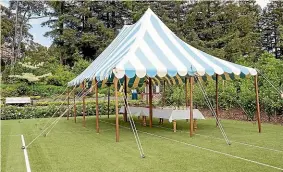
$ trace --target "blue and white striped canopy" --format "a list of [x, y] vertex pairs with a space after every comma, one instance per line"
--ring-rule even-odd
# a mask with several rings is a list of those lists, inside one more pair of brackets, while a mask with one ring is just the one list
[[95, 79], [100, 82], [101, 81], [108, 80], [113, 75], [119, 79], [123, 78], [125, 75], [129, 78], [142, 78], [146, 77], [157, 78], [171, 77], [198, 76], [211, 76], [215, 74], [222, 75], [239, 75], [243, 76], [250, 75], [255, 75], [258, 73], [255, 69], [232, 63], [215, 57], [197, 49], [184, 42], [173, 33], [158, 17], [153, 11], [149, 8], [136, 24], [132, 25], [127, 25], [123, 27], [118, 35], [106, 49], [78, 76], [68, 83], [69, 86], [77, 85], [83, 82], [84, 80], [91, 81]]

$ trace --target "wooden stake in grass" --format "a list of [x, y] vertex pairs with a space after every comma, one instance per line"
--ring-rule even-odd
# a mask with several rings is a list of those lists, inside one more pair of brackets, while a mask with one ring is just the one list
[[114, 80], [115, 94], [115, 103], [116, 119], [116, 142], [119, 142], [119, 117], [118, 102], [118, 87], [117, 89], [118, 85], [118, 80], [115, 76]]
[[256, 96], [256, 108], [257, 112], [256, 112], [258, 124], [258, 130], [260, 134], [261, 132], [261, 124], [260, 109], [259, 101], [258, 86], [258, 80], [257, 82], [258, 78], [258, 75], [255, 75], [254, 81]]
[[95, 85], [95, 90], [96, 104], [96, 132], [99, 133], [99, 113], [98, 98], [98, 83], [96, 79], [94, 80], [95, 82], [94, 81]]

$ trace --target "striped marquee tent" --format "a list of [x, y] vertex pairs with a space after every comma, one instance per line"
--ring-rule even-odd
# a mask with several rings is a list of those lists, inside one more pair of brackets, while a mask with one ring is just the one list
[[233, 79], [238, 77], [243, 78], [250, 75], [257, 76], [257, 72], [255, 69], [226, 61], [213, 56], [195, 48], [183, 41], [170, 30], [158, 17], [153, 11], [149, 8], [137, 23], [130, 25], [125, 25], [118, 35], [106, 49], [79, 75], [67, 84], [70, 86], [75, 86], [87, 81], [94, 81], [98, 83], [99, 87], [105, 85], [106, 82], [118, 79], [117, 83], [127, 83], [129, 87], [137, 87], [142, 85], [145, 80], [150, 80], [152, 84], [159, 84], [162, 80], [172, 84], [176, 84], [184, 82], [187, 77], [196, 76], [203, 80], [212, 79], [218, 80], [218, 76], [223, 79]]

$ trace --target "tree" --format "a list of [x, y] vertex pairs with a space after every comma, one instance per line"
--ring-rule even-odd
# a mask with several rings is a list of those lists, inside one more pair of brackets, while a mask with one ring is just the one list
[[263, 49], [271, 53], [274, 53], [275, 57], [278, 58], [282, 59], [283, 57], [283, 6], [283, 2], [281, 1], [271, 1], [268, 5], [266, 9], [264, 9], [261, 22], [262, 30], [262, 37]]

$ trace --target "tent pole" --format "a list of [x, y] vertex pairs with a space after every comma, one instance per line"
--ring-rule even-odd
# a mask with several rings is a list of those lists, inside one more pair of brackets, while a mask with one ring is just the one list
[[108, 85], [108, 118], [109, 120], [110, 107], [110, 85]]
[[67, 120], [69, 120], [70, 112], [69, 105], [70, 107], [70, 101], [69, 88], [67, 88], [67, 101], [68, 109], [67, 116]]
[[[215, 99], [216, 103], [215, 107], [216, 105], [216, 118], [218, 119], [219, 114], [219, 110], [218, 95], [218, 82], [219, 76], [220, 75], [216, 74], [216, 98]], [[218, 126], [217, 122], [216, 121], [216, 126]]]
[[256, 96], [256, 107], [257, 111], [256, 115], [257, 113], [258, 128], [259, 133], [261, 133], [261, 124], [260, 109], [259, 100], [258, 85], [258, 75], [255, 75], [254, 81]]
[[98, 83], [96, 79], [95, 80], [95, 90], [96, 104], [96, 132], [99, 133], [99, 113], [98, 98]]
[[149, 114], [150, 128], [152, 128], [152, 120], [153, 110], [152, 107], [153, 109], [152, 104], [152, 80], [149, 76]]
[[148, 106], [149, 102], [149, 97], [148, 88], [149, 90], [148, 86], [148, 82], [146, 82], [146, 92], [145, 90], [146, 96], [146, 103]]
[[166, 85], [164, 84], [166, 84], [164, 79], [163, 84], [163, 95], [162, 93], [163, 103], [162, 101], [163, 105], [164, 107], [165, 105], [165, 101], [166, 97], [165, 92]]
[[193, 135], [193, 94], [192, 96], [193, 92], [193, 77], [191, 76], [189, 77], [190, 81], [190, 137], [194, 136]]
[[[186, 77], [185, 78], [185, 99], [186, 103], [185, 101], [186, 106], [186, 110], [188, 107], [188, 81]], [[188, 122], [188, 119], [186, 119], [186, 122]]]
[[[124, 90], [125, 98], [125, 102], [127, 101], [127, 78], [125, 74], [124, 79]], [[126, 102], [124, 108], [124, 121], [127, 122], [127, 104]]]
[[115, 103], [116, 119], [116, 142], [119, 142], [119, 117], [118, 102], [118, 87], [117, 89], [118, 85], [118, 80], [115, 76], [114, 80], [115, 94]]
[[185, 99], [186, 103], [185, 101], [186, 107], [187, 109], [188, 106], [188, 91], [187, 86], [188, 86], [187, 82], [187, 78], [185, 78]]
[[74, 114], [74, 121], [76, 124], [76, 112], [77, 114], [76, 109], [76, 99], [75, 101], [76, 97], [76, 90], [74, 90], [74, 108], [73, 106]]
[[[86, 109], [85, 102], [85, 96], [87, 95], [84, 95], [83, 96], [82, 100], [83, 102], [83, 127], [87, 126], [86, 125], [85, 116]], [[86, 84], [84, 80], [83, 85], [83, 89], [84, 91], [83, 92], [83, 95], [84, 93], [84, 92], [86, 90], [84, 90], [86, 87]]]

